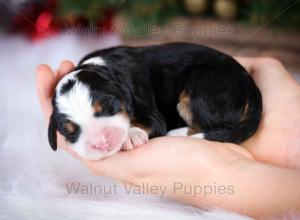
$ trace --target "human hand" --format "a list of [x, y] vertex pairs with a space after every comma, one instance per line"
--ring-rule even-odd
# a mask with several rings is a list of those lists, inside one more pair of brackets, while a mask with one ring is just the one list
[[[52, 105], [52, 97], [56, 86], [59, 81], [63, 76], [67, 74], [74, 68], [74, 64], [70, 61], [65, 60], [61, 62], [59, 67], [57, 71], [53, 71], [48, 65], [42, 64], [38, 66], [37, 71], [37, 78], [36, 76], [37, 91], [42, 110], [47, 123], [49, 123], [49, 120], [52, 113], [53, 108]], [[57, 132], [57, 142], [59, 147], [65, 150], [77, 158], [77, 154], [73, 151], [69, 147], [67, 143], [59, 132]]]
[[263, 102], [263, 115], [258, 129], [254, 135], [242, 144], [257, 160], [291, 168], [296, 168], [300, 169], [300, 86], [292, 77], [280, 62], [271, 58], [236, 58], [248, 71], [254, 79], [262, 94]]

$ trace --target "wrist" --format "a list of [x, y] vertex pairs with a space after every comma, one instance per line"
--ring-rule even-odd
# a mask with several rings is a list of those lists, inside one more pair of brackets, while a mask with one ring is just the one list
[[217, 174], [211, 176], [207, 180], [207, 184], [217, 184], [218, 186], [231, 187], [232, 190], [222, 194], [217, 194], [215, 193], [202, 198], [202, 200], [195, 201], [195, 205], [199, 207], [212, 208], [221, 208], [227, 210], [236, 212], [256, 218], [264, 218], [264, 219], [284, 217], [290, 214], [296, 215], [300, 213], [300, 193], [299, 189], [300, 177], [300, 171], [282, 168], [248, 159], [241, 159], [228, 166]]
[[194, 205], [203, 208], [216, 208], [214, 207], [226, 208], [225, 204], [227, 203], [226, 200], [232, 200], [235, 196], [235, 191], [238, 186], [239, 180], [242, 174], [251, 173], [246, 170], [251, 170], [252, 167], [260, 163], [254, 160], [253, 160], [251, 155], [246, 151], [240, 147], [232, 144], [222, 144], [218, 149], [213, 151], [214, 153], [213, 159], [211, 158], [205, 162], [201, 161], [195, 166], [195, 170], [193, 172], [193, 176], [190, 176], [188, 185], [195, 187], [199, 186], [202, 190], [202, 192], [198, 194], [196, 193], [192, 199], [187, 196], [187, 199]]

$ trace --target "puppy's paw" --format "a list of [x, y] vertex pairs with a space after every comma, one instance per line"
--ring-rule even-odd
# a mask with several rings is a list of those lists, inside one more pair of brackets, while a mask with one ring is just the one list
[[169, 131], [166, 135], [169, 136], [188, 136], [188, 132], [189, 128], [187, 127], [181, 127], [183, 128], [174, 129]]
[[147, 132], [142, 129], [141, 129], [137, 127], [131, 127], [130, 129], [129, 127], [129, 132], [128, 137], [122, 147], [122, 150], [132, 150], [143, 144], [145, 144], [149, 140]]
[[202, 139], [204, 139], [205, 138], [204, 133], [198, 133], [190, 136], [192, 137]]

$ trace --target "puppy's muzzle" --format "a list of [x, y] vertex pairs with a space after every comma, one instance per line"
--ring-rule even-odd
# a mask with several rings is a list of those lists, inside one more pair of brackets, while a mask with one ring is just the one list
[[108, 152], [115, 149], [115, 148], [119, 148], [123, 143], [127, 135], [127, 130], [121, 127], [104, 127], [92, 132], [88, 135], [88, 139], [86, 145], [86, 146], [88, 150], [104, 152]]

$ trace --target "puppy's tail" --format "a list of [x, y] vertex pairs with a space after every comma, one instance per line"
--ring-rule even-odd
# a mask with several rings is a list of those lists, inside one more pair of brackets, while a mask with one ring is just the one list
[[245, 111], [245, 114], [240, 122], [234, 126], [221, 129], [217, 130], [210, 131], [204, 134], [205, 139], [214, 141], [225, 142], [240, 143], [252, 136], [258, 128], [261, 119], [262, 113], [262, 100], [261, 93], [255, 85], [253, 81], [251, 80], [254, 86], [248, 98], [248, 106]]

